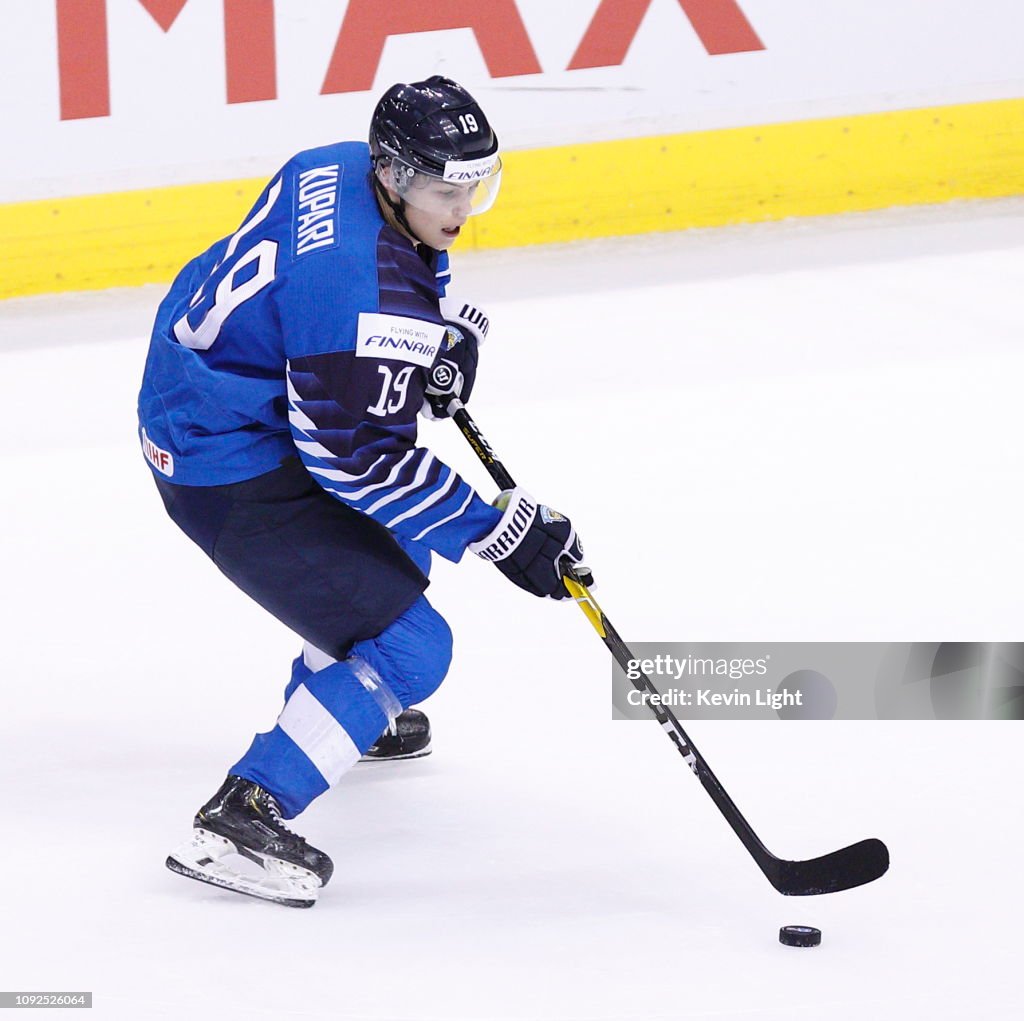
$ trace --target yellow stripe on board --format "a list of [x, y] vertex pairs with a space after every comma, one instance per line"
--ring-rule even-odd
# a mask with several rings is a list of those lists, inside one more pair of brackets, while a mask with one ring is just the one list
[[[594, 143], [506, 153], [501, 196], [493, 211], [471, 222], [457, 249], [502, 247], [816, 215], [970, 198], [1024, 194], [1024, 100], [1009, 100]], [[0, 298], [54, 291], [94, 289], [169, 280], [187, 260], [236, 228], [266, 181], [255, 179], [0, 205]]]
[[634, 139], [509, 154], [499, 199], [501, 216], [484, 216], [477, 227], [479, 247], [495, 247], [752, 222], [972, 198], [1024, 195], [1024, 100], [1011, 100]]
[[220, 237], [234, 232], [265, 183], [262, 178], [36, 201], [0, 206], [0, 297], [59, 291], [96, 289], [170, 280], [185, 263]]

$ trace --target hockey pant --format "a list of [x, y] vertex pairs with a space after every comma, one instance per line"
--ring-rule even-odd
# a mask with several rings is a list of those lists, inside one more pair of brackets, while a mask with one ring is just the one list
[[295, 457], [268, 474], [238, 484], [210, 487], [183, 487], [155, 478], [170, 517], [209, 555], [229, 579], [305, 640], [304, 653], [294, 661], [283, 708], [273, 729], [255, 737], [247, 753], [228, 771], [255, 781], [275, 795], [286, 818], [292, 818], [339, 779], [375, 741], [398, 712], [425, 699], [441, 684], [450, 663], [452, 638], [447, 624], [422, 594], [428, 583], [430, 551], [417, 543], [400, 542], [382, 526], [326, 494]]

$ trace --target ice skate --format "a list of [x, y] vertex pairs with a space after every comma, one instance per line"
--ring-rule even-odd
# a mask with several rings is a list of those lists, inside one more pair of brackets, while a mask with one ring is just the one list
[[423, 757], [431, 753], [431, 734], [429, 720], [424, 713], [416, 709], [407, 709], [400, 714], [361, 758], [362, 762], [392, 761]]
[[[255, 783], [237, 776], [229, 776], [216, 794], [196, 813], [192, 839], [172, 852], [166, 860], [167, 867], [178, 874], [230, 890], [293, 907], [311, 907], [316, 901], [321, 887], [329, 881], [334, 865], [326, 854], [313, 847], [283, 824], [278, 804], [270, 793]], [[237, 854], [260, 868], [238, 868], [229, 858]]]

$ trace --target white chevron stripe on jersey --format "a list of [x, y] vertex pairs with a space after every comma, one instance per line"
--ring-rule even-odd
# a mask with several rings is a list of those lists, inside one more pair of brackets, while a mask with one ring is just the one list
[[317, 426], [298, 406], [302, 398], [295, 388], [292, 379], [291, 361], [286, 361], [286, 383], [289, 408], [288, 413], [290, 425], [311, 440], [310, 433], [318, 428]]
[[385, 523], [387, 527], [391, 528], [403, 521], [413, 517], [446, 497], [453, 486], [458, 480], [458, 475], [445, 466], [444, 470], [448, 474], [441, 476], [433, 492], [417, 504]]
[[304, 685], [299, 685], [288, 700], [277, 721], [281, 728], [310, 760], [330, 786], [336, 784], [348, 769], [358, 761], [360, 754], [348, 733], [341, 725]]
[[311, 432], [316, 429], [316, 425], [301, 410], [290, 405], [288, 413], [289, 421], [290, 425], [299, 433], [309, 438]]
[[298, 432], [310, 439], [310, 433], [316, 430], [316, 424], [310, 419], [296, 405], [299, 398], [293, 387], [289, 375], [288, 380], [288, 393], [289, 403], [288, 416], [290, 425]]
[[417, 489], [421, 488], [431, 466], [436, 460], [431, 453], [424, 448], [420, 448], [424, 456], [416, 473], [411, 482], [382, 497], [365, 510], [367, 514], [373, 514], [384, 506], [402, 498]]
[[306, 441], [294, 440], [295, 445], [299, 450], [308, 454], [309, 456], [319, 458], [330, 458], [335, 456], [330, 450], [318, 442], [313, 440]]
[[[365, 471], [358, 473], [349, 473], [339, 469], [329, 469], [311, 465], [306, 466], [308, 471], [337, 482], [350, 483], [358, 482], [370, 476], [381, 462], [387, 459], [389, 455], [381, 454]], [[304, 449], [309, 445], [299, 441], [295, 441], [296, 448]], [[337, 456], [328, 450], [327, 455], [333, 458]]]
[[[348, 492], [332, 487], [330, 491], [345, 501], [358, 501], [368, 494], [382, 488], [392, 485], [406, 462], [416, 453], [416, 448], [411, 448], [392, 468], [388, 475], [383, 481]], [[316, 467], [309, 467], [309, 471], [332, 481], [344, 482], [349, 480], [347, 473], [334, 469], [323, 469]], [[389, 456], [381, 454], [382, 458]]]
[[450, 522], [464, 513], [470, 504], [475, 494], [471, 488], [467, 487], [469, 491], [465, 499], [461, 505], [456, 511], [449, 515], [432, 524], [413, 537], [413, 541], [420, 541], [429, 533], [435, 529]]
[[285, 370], [287, 371], [285, 376], [288, 400], [290, 405], [295, 405], [302, 399], [295, 388], [292, 379], [292, 368], [290, 360], [286, 360]]

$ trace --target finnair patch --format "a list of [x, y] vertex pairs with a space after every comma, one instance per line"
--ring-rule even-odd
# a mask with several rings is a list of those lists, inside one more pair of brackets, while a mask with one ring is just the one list
[[447, 182], [472, 183], [490, 177], [499, 157], [495, 154], [474, 160], [452, 160], [446, 161], [443, 175], [443, 180]]
[[430, 368], [446, 336], [447, 330], [445, 326], [413, 318], [379, 313], [359, 313], [355, 356], [360, 357], [401, 361]]

